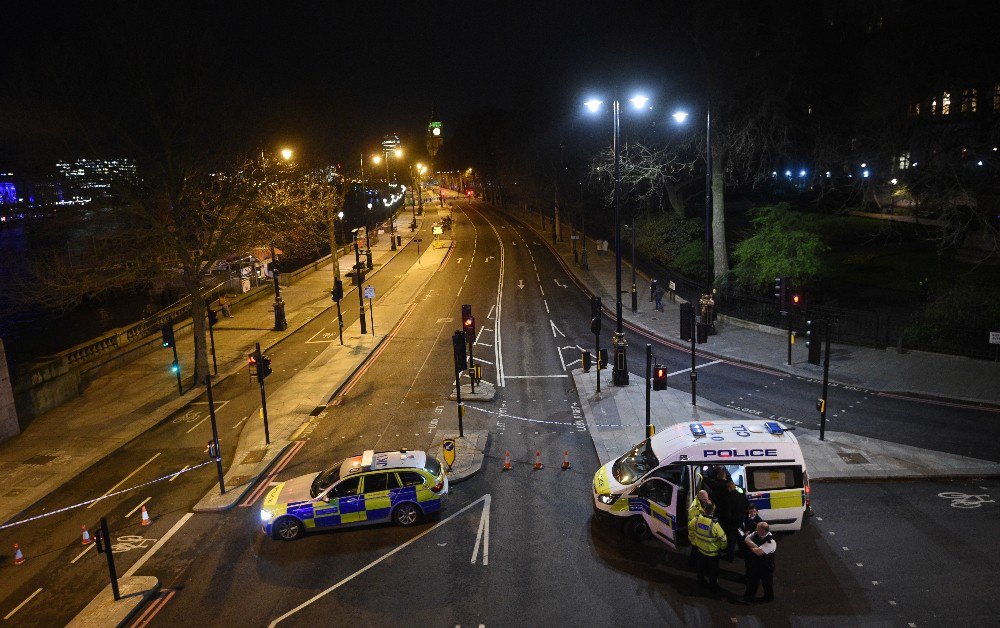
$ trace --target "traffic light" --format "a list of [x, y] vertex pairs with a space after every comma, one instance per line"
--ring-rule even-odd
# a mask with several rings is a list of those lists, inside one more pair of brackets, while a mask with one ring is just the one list
[[180, 367], [179, 369], [179, 364], [175, 359], [173, 362], [172, 360], [171, 371], [173, 373], [179, 373]]
[[215, 326], [218, 322], [218, 316], [217, 312], [208, 307], [207, 312], [207, 317], [209, 326]]
[[175, 344], [174, 332], [172, 323], [167, 323], [161, 327], [162, 341], [162, 346], [165, 348], [172, 348]]
[[810, 320], [806, 322], [807, 330], [806, 334], [807, 338], [806, 343], [808, 351], [808, 362], [815, 365], [820, 365], [821, 359], [821, 344], [822, 340], [820, 336], [822, 325], [822, 321], [814, 321]]
[[259, 356], [256, 351], [250, 353], [247, 357], [248, 361], [248, 365], [249, 373], [251, 380], [252, 380], [258, 376], [258, 372]]
[[779, 309], [781, 311], [787, 311], [789, 304], [788, 302], [790, 286], [790, 279], [787, 277], [775, 277], [774, 295], [778, 303]]
[[584, 372], [590, 372], [592, 365], [592, 356], [589, 350], [583, 350], [581, 354], [581, 358], [582, 366]]
[[802, 295], [798, 293], [792, 293], [790, 296], [790, 300], [791, 308], [796, 312], [800, 312], [804, 303], [803, 300]]
[[453, 336], [453, 345], [454, 363], [456, 374], [466, 368], [468, 362], [467, 357], [465, 339], [463, 332], [459, 331], [456, 331]]
[[601, 297], [592, 297], [591, 304], [591, 332], [596, 335], [601, 333], [602, 319], [602, 314]]
[[219, 454], [218, 449], [214, 440], [208, 440], [206, 446], [206, 451], [208, 458], [214, 460], [220, 458]]
[[259, 372], [261, 378], [265, 378], [272, 373], [271, 364], [271, 358], [263, 354], [260, 358], [260, 365]]
[[667, 387], [667, 370], [663, 365], [655, 364], [653, 371], [653, 390], [656, 391], [665, 390]]
[[331, 296], [333, 301], [339, 301], [343, 299], [344, 292], [343, 289], [343, 283], [339, 278], [335, 280], [333, 289], [331, 292]]
[[475, 321], [472, 312], [472, 306], [469, 304], [462, 304], [462, 321], [463, 331], [468, 342], [475, 342]]

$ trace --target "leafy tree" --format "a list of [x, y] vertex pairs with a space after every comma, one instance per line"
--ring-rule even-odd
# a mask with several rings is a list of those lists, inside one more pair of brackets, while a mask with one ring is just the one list
[[735, 265], [733, 271], [738, 282], [749, 287], [763, 288], [773, 283], [775, 276], [790, 276], [797, 285], [804, 285], [815, 279], [822, 272], [823, 266], [822, 256], [829, 250], [820, 236], [806, 229], [807, 222], [797, 213], [790, 210], [787, 204], [757, 208], [753, 213], [752, 223], [755, 230], [752, 235], [739, 243], [734, 250]]
[[660, 213], [640, 216], [636, 222], [637, 230], [637, 250], [652, 259], [668, 267], [693, 276], [700, 276], [704, 271], [702, 240], [698, 237], [701, 231], [700, 220], [679, 218], [675, 215]]

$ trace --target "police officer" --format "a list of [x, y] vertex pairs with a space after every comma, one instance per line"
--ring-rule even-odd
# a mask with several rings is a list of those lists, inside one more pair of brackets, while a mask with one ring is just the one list
[[715, 507], [710, 503], [704, 507], [704, 513], [699, 515], [688, 523], [689, 536], [698, 552], [697, 578], [700, 586], [708, 586], [714, 590], [719, 588], [718, 584], [719, 562], [720, 553], [726, 549], [727, 539], [725, 533], [713, 515]]
[[[751, 554], [745, 594], [740, 600], [746, 603], [755, 601], [770, 602], [774, 600], [773, 591], [774, 556], [776, 548], [776, 543], [769, 531], [768, 522], [759, 522], [754, 533], [747, 536], [744, 541]], [[759, 585], [763, 585], [764, 596], [758, 600], [755, 596]]]
[[[705, 490], [700, 490], [690, 504], [688, 511], [688, 525], [690, 530], [691, 522], [695, 521], [699, 516], [704, 514], [706, 506], [712, 505], [708, 492]], [[692, 543], [691, 552], [689, 556], [689, 567], [696, 568], [699, 560], [698, 549], [694, 542], [694, 536], [689, 533], [689, 540]]]

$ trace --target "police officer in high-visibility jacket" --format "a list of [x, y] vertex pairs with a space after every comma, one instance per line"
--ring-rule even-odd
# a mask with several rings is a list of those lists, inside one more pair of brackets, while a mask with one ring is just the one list
[[713, 589], [718, 589], [719, 558], [721, 553], [727, 546], [727, 538], [725, 533], [714, 516], [715, 504], [708, 503], [703, 505], [704, 512], [693, 519], [688, 523], [689, 538], [698, 551], [697, 574], [699, 586], [707, 586]]
[[[697, 519], [697, 517], [705, 513], [705, 506], [712, 504], [707, 490], [700, 490], [692, 501], [688, 511], [688, 525], [690, 530], [690, 524]], [[699, 556], [697, 547], [694, 543], [694, 535], [689, 533], [689, 539], [692, 544], [691, 551], [689, 557], [689, 567], [694, 568], [698, 565]]]

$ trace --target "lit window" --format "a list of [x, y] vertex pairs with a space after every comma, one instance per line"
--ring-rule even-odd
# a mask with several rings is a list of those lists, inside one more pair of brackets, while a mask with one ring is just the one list
[[1000, 111], [1000, 83], [995, 84], [993, 89], [992, 104], [992, 109], [995, 111]]
[[897, 159], [897, 165], [898, 169], [903, 170], [910, 168], [910, 152], [906, 152], [899, 155]]
[[978, 93], [976, 88], [968, 88], [963, 90], [962, 94], [961, 111], [963, 113], [975, 113], [977, 109]]
[[931, 113], [933, 115], [937, 115], [938, 113], [938, 103], [937, 98], [933, 98], [930, 105]]
[[950, 115], [950, 107], [951, 101], [950, 92], [944, 92], [942, 96], [941, 105], [941, 115]]

